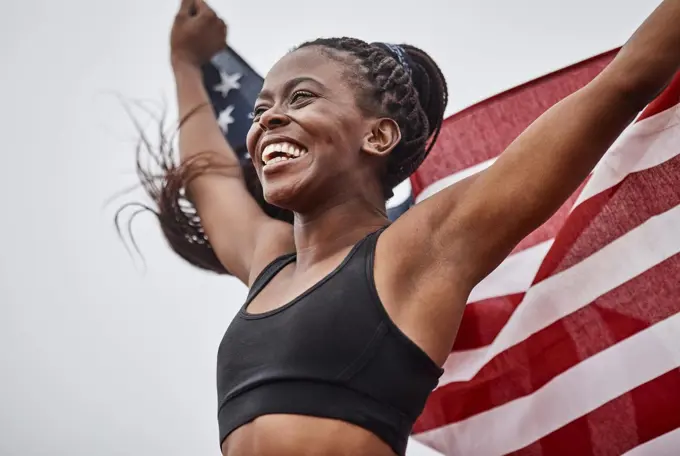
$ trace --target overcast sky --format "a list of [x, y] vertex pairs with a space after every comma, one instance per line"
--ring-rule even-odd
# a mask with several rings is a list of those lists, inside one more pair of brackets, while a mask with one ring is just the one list
[[[115, 206], [103, 207], [107, 197], [135, 182], [133, 156], [134, 131], [116, 96], [169, 103], [171, 121], [175, 110], [167, 43], [176, 0], [18, 0], [4, 2], [0, 19], [2, 170], [2, 222], [0, 226], [0, 451], [3, 456], [113, 456], [134, 455], [157, 456], [218, 455], [214, 356], [224, 331], [247, 292], [236, 280], [203, 273], [183, 263], [166, 247], [151, 216], [139, 219], [135, 230], [148, 264], [146, 272], [137, 270], [117, 238], [111, 221]], [[622, 44], [638, 24], [658, 4], [658, 0], [425, 0], [411, 1], [344, 0], [340, 2], [292, 0], [215, 1], [214, 6], [230, 25], [230, 43], [262, 74], [294, 44], [320, 36], [350, 35], [373, 41], [410, 42], [432, 53], [447, 76], [451, 95], [449, 113], [525, 81]], [[409, 456], [433, 454], [413, 445]]]

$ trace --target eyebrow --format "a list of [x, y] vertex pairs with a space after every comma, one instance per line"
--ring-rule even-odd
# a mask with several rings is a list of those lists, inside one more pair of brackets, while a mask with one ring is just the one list
[[[325, 90], [325, 87], [322, 83], [315, 79], [311, 77], [307, 76], [302, 76], [291, 79], [285, 83], [283, 89], [285, 93], [289, 93], [295, 87], [299, 85], [304, 82], [310, 82], [319, 87]], [[258, 94], [257, 99], [274, 99], [273, 94], [270, 90], [264, 89]]]

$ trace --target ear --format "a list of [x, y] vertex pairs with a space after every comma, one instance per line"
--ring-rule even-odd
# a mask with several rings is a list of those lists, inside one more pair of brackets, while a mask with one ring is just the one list
[[375, 120], [364, 138], [362, 150], [370, 155], [379, 156], [387, 156], [397, 145], [401, 139], [401, 133], [397, 122], [389, 118], [381, 118]]

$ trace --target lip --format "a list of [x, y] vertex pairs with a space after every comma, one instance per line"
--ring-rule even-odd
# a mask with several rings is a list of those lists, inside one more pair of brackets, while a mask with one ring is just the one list
[[295, 145], [300, 148], [304, 148], [309, 154], [309, 149], [298, 141], [286, 136], [278, 135], [274, 135], [265, 137], [261, 142], [258, 149], [258, 160], [261, 165], [262, 161], [262, 155], [264, 150], [268, 145], [282, 142], [286, 142]]

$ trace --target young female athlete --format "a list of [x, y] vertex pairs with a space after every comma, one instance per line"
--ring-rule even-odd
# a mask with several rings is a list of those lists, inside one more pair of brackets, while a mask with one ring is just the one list
[[[447, 95], [444, 77], [428, 55], [415, 47], [363, 42], [352, 38], [322, 39], [303, 44], [276, 63], [267, 76], [256, 106], [246, 144], [253, 164], [243, 168], [218, 127], [203, 85], [200, 67], [225, 45], [226, 26], [202, 0], [183, 0], [171, 32], [171, 59], [176, 79], [180, 116], [180, 166], [169, 168], [160, 189], [144, 181], [156, 199], [165, 236], [180, 255], [199, 267], [234, 275], [250, 288], [247, 300], [225, 334], [217, 358], [220, 439], [224, 456], [278, 455], [403, 455], [411, 427], [443, 370], [470, 290], [502, 261], [515, 245], [560, 207], [639, 111], [665, 87], [680, 65], [680, 0], [665, 0], [632, 37], [609, 66], [590, 84], [554, 106], [517, 138], [490, 168], [427, 199], [390, 224], [384, 207], [391, 188], [409, 176], [424, 159], [441, 126]], [[186, 198], [196, 207], [197, 215], [179, 203]], [[282, 209], [274, 218], [273, 206]]]

